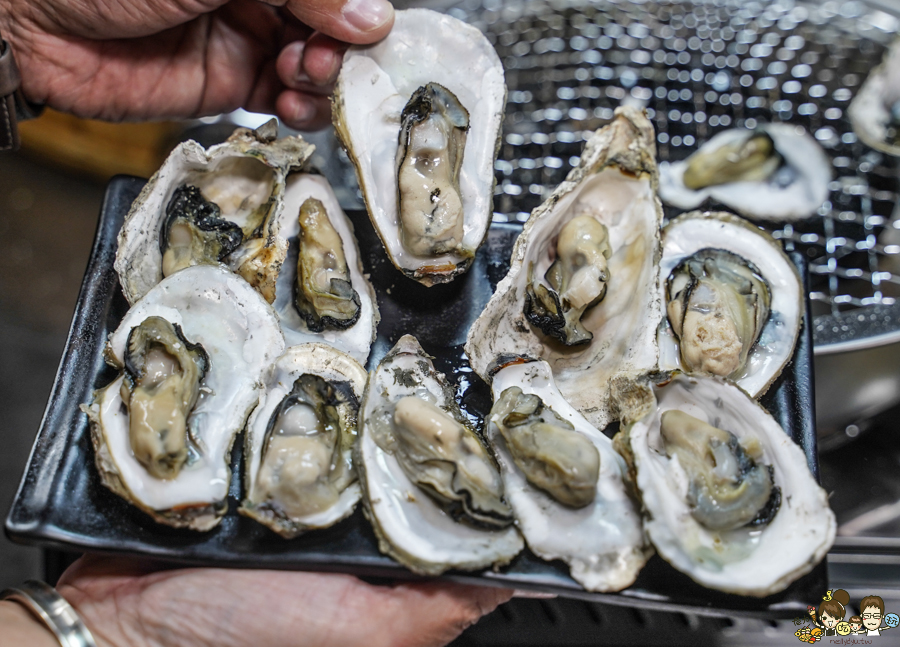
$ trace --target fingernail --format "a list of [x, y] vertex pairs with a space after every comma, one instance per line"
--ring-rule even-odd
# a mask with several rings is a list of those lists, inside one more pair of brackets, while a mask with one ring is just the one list
[[295, 111], [294, 119], [296, 123], [304, 123], [310, 121], [315, 115], [315, 109], [309, 102], [301, 101], [298, 105]]
[[386, 0], [348, 0], [341, 10], [343, 17], [354, 27], [364, 32], [371, 31], [382, 26], [392, 18], [394, 10], [390, 2]]

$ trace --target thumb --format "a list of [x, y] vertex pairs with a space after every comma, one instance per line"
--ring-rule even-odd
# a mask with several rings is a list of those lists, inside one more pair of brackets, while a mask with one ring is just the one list
[[341, 41], [353, 44], [367, 44], [377, 42], [388, 34], [393, 24], [394, 10], [389, 0], [286, 0], [284, 6], [303, 23], [322, 33]]

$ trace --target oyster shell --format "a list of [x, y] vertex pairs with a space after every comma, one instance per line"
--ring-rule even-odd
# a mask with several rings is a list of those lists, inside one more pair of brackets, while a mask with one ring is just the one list
[[369, 377], [360, 415], [360, 436], [355, 459], [364, 493], [364, 509], [378, 537], [380, 550], [419, 574], [436, 575], [452, 568], [470, 570], [508, 563], [523, 547], [523, 540], [513, 526], [511, 511], [502, 497], [502, 483], [495, 463], [480, 439], [468, 425], [454, 399], [454, 391], [442, 374], [436, 372], [430, 359], [412, 335], [403, 336]]
[[[397, 10], [393, 30], [385, 39], [371, 46], [354, 46], [346, 53], [333, 97], [333, 121], [339, 138], [354, 164], [370, 217], [394, 265], [409, 277], [428, 285], [446, 282], [468, 269], [491, 221], [495, 163], [506, 99], [506, 89], [501, 61], [483, 33], [457, 19], [426, 9]], [[425, 117], [415, 135], [409, 128], [424, 114], [443, 117], [438, 124]], [[417, 197], [407, 196], [408, 185], [416, 183], [423, 189]], [[407, 206], [426, 217], [400, 218]], [[465, 129], [462, 112], [468, 112], [468, 133]], [[461, 223], [455, 216], [460, 201], [462, 212]], [[409, 142], [416, 153], [409, 154]], [[434, 110], [433, 103], [444, 107]]]
[[895, 156], [900, 155], [900, 41], [895, 40], [885, 55], [882, 63], [872, 71], [851, 103], [847, 111], [854, 131], [864, 143], [873, 148]]
[[[639, 511], [627, 493], [624, 478], [627, 473], [625, 462], [613, 449], [612, 442], [568, 404], [554, 384], [549, 364], [540, 362], [513, 363], [501, 369], [494, 377], [492, 385], [495, 403], [487, 421], [487, 435], [495, 450], [503, 479], [506, 497], [513, 509], [517, 524], [531, 550], [545, 560], [561, 559], [569, 565], [572, 577], [590, 591], [618, 591], [632, 584], [647, 558]], [[540, 400], [545, 412], [571, 428], [570, 432], [583, 441], [599, 460], [599, 471], [587, 476], [593, 459], [582, 446], [572, 453], [570, 441], [566, 457], [559, 457], [560, 448], [544, 443], [545, 463], [558, 462], [568, 476], [553, 475], [557, 485], [549, 489], [536, 484], [516, 459], [502, 429], [512, 410], [502, 396], [516, 391]], [[567, 492], [562, 498], [551, 493], [557, 491], [575, 490], [576, 496], [570, 498]], [[574, 465], [585, 465], [581, 473], [574, 473]], [[572, 507], [571, 502], [583, 503], [580, 507]], [[575, 484], [564, 488], [562, 481]], [[538, 468], [538, 475], [547, 470]], [[586, 461], [579, 453], [588, 455]]]
[[[326, 343], [350, 355], [360, 363], [365, 363], [374, 340], [379, 319], [378, 306], [374, 290], [362, 268], [362, 262], [352, 223], [343, 211], [327, 179], [320, 175], [308, 173], [293, 173], [287, 179], [284, 198], [284, 207], [280, 215], [279, 232], [288, 242], [287, 254], [277, 280], [274, 306], [288, 346], [314, 342]], [[349, 325], [338, 326], [321, 324], [322, 330], [318, 332], [310, 328], [310, 318], [301, 313], [296, 304], [298, 260], [301, 246], [299, 214], [303, 206], [310, 198], [321, 203], [328, 222], [324, 227], [338, 236], [341, 244], [340, 252], [349, 275], [349, 286], [346, 279], [339, 279], [337, 292], [347, 294], [355, 293], [359, 301], [356, 321]], [[330, 279], [338, 276], [332, 271], [324, 268], [336, 264], [337, 256], [312, 263], [314, 272], [322, 271]], [[324, 299], [333, 303], [335, 294], [325, 294]], [[315, 328], [317, 319], [321, 322], [321, 314], [311, 317]], [[332, 239], [331, 245], [337, 250], [338, 242]]]
[[620, 408], [623, 426], [613, 442], [631, 464], [644, 509], [644, 529], [661, 556], [703, 586], [744, 595], [765, 596], [782, 590], [822, 560], [834, 541], [836, 525], [825, 494], [809, 471], [804, 453], [764, 409], [735, 385], [720, 377], [690, 376], [678, 373], [638, 377], [619, 376], [610, 384], [614, 400]]
[[[777, 242], [763, 230], [736, 216], [722, 212], [691, 212], [674, 219], [663, 230], [663, 252], [660, 267], [660, 290], [669, 300], [668, 315], [659, 328], [660, 368], [664, 370], [706, 371], [730, 378], [753, 397], [762, 396], [792, 356], [800, 330], [804, 305], [804, 292], [798, 271]], [[674, 272], [691, 259], [694, 266], [708, 265], [710, 272], [721, 278], [707, 280], [710, 288], [694, 289], [699, 283], [698, 277], [675, 279]], [[691, 329], [679, 332], [681, 322], [691, 309], [697, 311]], [[732, 263], [732, 269], [718, 270], [712, 266], [716, 258]], [[685, 363], [684, 333], [690, 338], [691, 358]], [[692, 300], [691, 304], [682, 307], [675, 291]], [[707, 261], [699, 263], [701, 252]], [[726, 287], [729, 276], [733, 287]], [[673, 316], [680, 322], [672, 326]]]
[[287, 250], [287, 243], [279, 234], [279, 219], [287, 174], [292, 169], [299, 169], [313, 153], [314, 147], [298, 136], [275, 140], [275, 120], [254, 131], [240, 128], [224, 143], [207, 150], [192, 140], [178, 145], [149, 181], [133, 204], [120, 231], [115, 265], [125, 297], [133, 304], [167, 275], [191, 265], [224, 263], [244, 278], [271, 303], [275, 298], [275, 282]]
[[754, 130], [732, 129], [721, 132], [704, 144], [685, 161], [660, 163], [659, 196], [666, 204], [683, 209], [694, 209], [709, 199], [719, 202], [750, 218], [762, 220], [787, 221], [802, 219], [813, 215], [828, 197], [828, 185], [832, 176], [831, 164], [821, 147], [803, 128], [787, 124], [763, 124]]
[[[143, 464], [130, 439], [131, 421], [123, 402], [125, 375], [121, 375], [108, 386], [95, 392], [91, 404], [83, 408], [90, 418], [96, 463], [105, 486], [151, 515], [157, 522], [204, 531], [216, 525], [225, 513], [230, 476], [229, 463], [231, 444], [256, 403], [264, 370], [283, 352], [284, 344], [273, 310], [247, 282], [223, 267], [202, 265], [184, 269], [158, 283], [128, 311], [107, 345], [107, 362], [120, 369], [131, 363], [130, 372], [149, 372], [136, 366], [127, 347], [133, 346], [137, 329], [155, 338], [162, 336], [148, 328], [161, 326], [158, 320], [164, 320], [176, 330], [180, 329], [186, 344], [202, 346], [209, 363], [199, 383], [199, 395], [186, 420], [182, 438], [187, 450], [182, 467], [156, 475]], [[142, 368], [159, 374], [158, 388], [164, 391], [168, 381], [159, 367], [178, 364], [162, 344], [156, 343], [155, 354]], [[171, 351], [178, 353], [176, 340]], [[177, 425], [167, 429], [173, 434]]]
[[366, 370], [352, 357], [325, 344], [312, 343], [288, 348], [269, 371], [258, 405], [248, 421], [245, 445], [246, 468], [245, 481], [245, 498], [238, 512], [259, 521], [288, 539], [310, 529], [327, 527], [352, 514], [361, 494], [352, 460], [352, 452], [357, 436], [358, 411], [366, 380]]
[[[660, 295], [658, 290], [659, 230], [662, 220], [661, 206], [655, 196], [656, 180], [655, 150], [652, 126], [640, 109], [626, 107], [617, 109], [614, 121], [591, 136], [579, 163], [550, 197], [534, 211], [514, 245], [510, 270], [469, 332], [465, 349], [474, 370], [489, 383], [493, 369], [510, 357], [528, 357], [548, 361], [561, 394], [595, 427], [603, 429], [610, 421], [605, 385], [612, 376], [623, 370], [649, 369], [657, 365], [656, 329], [662, 316]], [[593, 338], [589, 343], [566, 347], [529, 322], [525, 307], [528, 291], [536, 278], [544, 276], [558, 256], [558, 239], [566, 224], [580, 216], [592, 217], [606, 228], [611, 255], [598, 254], [607, 263], [605, 297], [580, 317], [580, 323]], [[594, 292], [603, 290], [596, 278], [604, 273], [592, 268]]]

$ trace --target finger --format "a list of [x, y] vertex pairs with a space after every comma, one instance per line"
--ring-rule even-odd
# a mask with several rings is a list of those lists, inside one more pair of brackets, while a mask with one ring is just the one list
[[309, 81], [302, 69], [302, 61], [305, 44], [304, 42], [293, 42], [282, 49], [276, 61], [276, 68], [278, 77], [285, 86], [292, 89], [300, 89], [300, 84]]
[[337, 78], [344, 54], [348, 47], [346, 43], [341, 42], [321, 33], [315, 33], [308, 40], [302, 54], [301, 68], [311, 82], [316, 85], [324, 85], [333, 84]]
[[366, 44], [376, 42], [387, 36], [394, 21], [394, 9], [388, 0], [288, 0], [286, 7], [301, 21], [318, 31], [345, 42], [356, 44]]
[[292, 90], [285, 90], [279, 95], [275, 105], [277, 115], [288, 127], [303, 131], [309, 131], [320, 130], [330, 124], [331, 111], [329, 98], [325, 96], [318, 96]]

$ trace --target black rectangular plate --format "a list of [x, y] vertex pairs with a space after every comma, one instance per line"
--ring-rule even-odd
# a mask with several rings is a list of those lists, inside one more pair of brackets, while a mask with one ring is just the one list
[[[67, 345], [32, 453], [6, 523], [6, 534], [18, 542], [82, 551], [136, 554], [178, 563], [253, 568], [336, 571], [372, 577], [415, 578], [413, 574], [378, 551], [375, 536], [360, 510], [333, 528], [285, 540], [255, 522], [237, 514], [240, 497], [241, 441], [235, 443], [227, 514], [219, 526], [207, 534], [164, 527], [102, 486], [95, 468], [87, 418], [78, 407], [90, 399], [92, 390], [107, 385], [115, 376], [102, 359], [103, 345], [128, 308], [113, 268], [117, 234], [131, 203], [143, 186], [145, 180], [120, 176], [110, 182], [102, 208], [94, 245], [81, 290]], [[368, 365], [373, 368], [402, 334], [414, 334], [456, 386], [463, 408], [477, 422], [491, 406], [490, 390], [469, 368], [461, 350], [468, 330], [507, 271], [512, 246], [521, 226], [494, 224], [469, 273], [450, 284], [426, 288], [403, 277], [388, 260], [364, 212], [352, 212], [365, 267], [376, 287], [382, 319]], [[463, 582], [537, 590], [606, 603], [660, 610], [678, 610], [714, 615], [803, 616], [809, 600], [817, 599], [827, 587], [824, 563], [780, 593], [763, 599], [730, 595], [701, 587], [654, 555], [631, 588], [617, 594], [589, 594], [570, 578], [563, 562], [544, 562], [526, 550], [501, 572], [450, 573], [447, 578]], [[817, 473], [812, 394], [811, 338], [805, 325], [793, 360], [762, 402], [804, 450], [813, 473]], [[805, 277], [802, 257], [793, 257]]]

